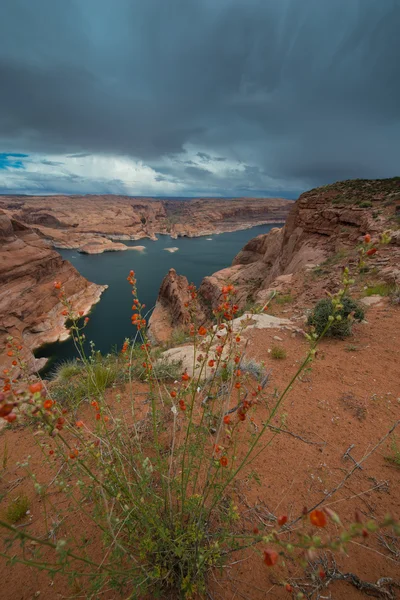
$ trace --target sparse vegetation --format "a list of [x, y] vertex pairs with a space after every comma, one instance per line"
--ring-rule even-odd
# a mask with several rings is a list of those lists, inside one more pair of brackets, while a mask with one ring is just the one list
[[364, 309], [354, 300], [348, 296], [343, 296], [336, 310], [332, 299], [328, 298], [320, 300], [315, 307], [308, 319], [308, 324], [315, 332], [317, 336], [321, 335], [331, 320], [332, 323], [326, 333], [327, 336], [343, 339], [351, 334], [353, 320], [360, 321], [364, 320]]
[[5, 511], [5, 517], [8, 523], [13, 524], [17, 523], [25, 517], [27, 512], [29, 508], [29, 499], [25, 494], [21, 494], [11, 501]]
[[272, 358], [277, 360], [281, 360], [286, 358], [287, 354], [285, 349], [279, 346], [273, 346], [271, 350], [271, 356]]
[[283, 305], [287, 304], [292, 303], [294, 299], [290, 292], [285, 294], [277, 294], [274, 299], [275, 303], [279, 305]]
[[400, 469], [400, 444], [396, 436], [394, 434], [391, 441], [390, 449], [391, 448], [390, 454], [389, 454], [385, 456], [385, 460], [395, 467]]
[[378, 283], [374, 285], [368, 285], [367, 290], [366, 288], [365, 295], [368, 296], [376, 295], [385, 296], [390, 296], [395, 289], [395, 287], [393, 284], [383, 283]]

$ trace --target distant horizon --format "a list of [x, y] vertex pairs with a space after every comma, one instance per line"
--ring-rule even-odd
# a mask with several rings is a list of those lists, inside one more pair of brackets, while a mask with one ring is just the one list
[[129, 198], [166, 200], [184, 200], [207, 199], [235, 200], [251, 198], [258, 199], [266, 199], [264, 198], [278, 199], [295, 200], [304, 192], [300, 192], [296, 195], [289, 197], [288, 194], [276, 195], [269, 194], [261, 195], [240, 195], [236, 196], [228, 195], [209, 195], [203, 194], [182, 196], [184, 195], [167, 196], [161, 195], [146, 195], [107, 193], [64, 193], [60, 192], [40, 193], [8, 193], [0, 192], [0, 197], [36, 197], [67, 196], [71, 197], [102, 196], [117, 196]]

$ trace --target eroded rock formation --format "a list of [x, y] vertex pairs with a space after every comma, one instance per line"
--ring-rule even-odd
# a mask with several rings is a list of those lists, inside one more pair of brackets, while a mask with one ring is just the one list
[[259, 224], [284, 222], [293, 201], [278, 198], [194, 199], [190, 201], [146, 199], [111, 195], [91, 196], [0, 196], [0, 209], [4, 210], [8, 216], [28, 225], [48, 240], [57, 248], [76, 248], [86, 251], [98, 253], [103, 251], [124, 249], [123, 245], [112, 245], [110, 240], [120, 242], [145, 238], [156, 239], [156, 234], [167, 234], [174, 238], [181, 236], [193, 237], [243, 229]]
[[[190, 321], [190, 315], [188, 306], [190, 300], [189, 283], [186, 277], [176, 273], [175, 269], [171, 268], [163, 280], [160, 289], [156, 305], [149, 321], [149, 335], [152, 340], [158, 343], [163, 343], [170, 339], [173, 329], [179, 327], [186, 328]], [[206, 319], [200, 305], [197, 316], [200, 325]]]
[[[307, 279], [305, 275], [329, 259], [336, 256], [334, 273], [328, 267], [321, 292], [335, 289], [340, 281], [339, 269], [342, 256], [345, 265], [347, 254], [355, 249], [357, 244], [367, 232], [373, 235], [379, 233], [395, 224], [397, 210], [400, 203], [400, 178], [383, 180], [361, 180], [341, 182], [306, 192], [294, 203], [284, 226], [280, 229], [276, 228], [249, 241], [234, 259], [232, 265], [203, 279], [199, 289], [199, 310], [211, 317], [211, 310], [217, 307], [220, 302], [222, 287], [228, 283], [233, 284], [237, 291], [237, 302], [242, 308], [248, 303], [265, 304], [274, 292], [286, 292], [295, 287], [299, 295], [307, 299]], [[392, 281], [396, 276], [397, 250], [391, 252], [391, 257], [375, 258], [384, 279]], [[393, 230], [392, 246], [398, 244], [398, 235]], [[170, 306], [164, 297], [164, 307]]]
[[44, 365], [34, 359], [32, 351], [45, 343], [64, 339], [69, 335], [65, 325], [65, 316], [61, 315], [62, 306], [54, 289], [54, 280], [61, 282], [68, 298], [76, 310], [87, 314], [94, 303], [98, 301], [105, 287], [88, 282], [69, 262], [64, 260], [56, 251], [52, 250], [49, 244], [28, 227], [9, 217], [0, 210], [0, 363], [3, 369], [9, 367], [12, 360], [7, 354], [5, 348], [7, 337], [11, 335], [22, 345], [31, 369]]

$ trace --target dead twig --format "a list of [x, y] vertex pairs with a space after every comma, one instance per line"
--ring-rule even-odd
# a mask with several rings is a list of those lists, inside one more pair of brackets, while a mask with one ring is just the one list
[[326, 446], [326, 442], [317, 442], [309, 440], [307, 440], [297, 434], [294, 433], [288, 430], [271, 425], [266, 426], [274, 432], [279, 433], [284, 433], [289, 435], [307, 444], [321, 446]]

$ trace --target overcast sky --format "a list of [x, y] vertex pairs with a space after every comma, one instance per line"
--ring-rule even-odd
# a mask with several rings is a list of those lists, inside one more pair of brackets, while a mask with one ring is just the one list
[[400, 0], [0, 0], [0, 193], [112, 193], [146, 195], [281, 195], [292, 197], [313, 186], [356, 177], [388, 177], [400, 174]]

